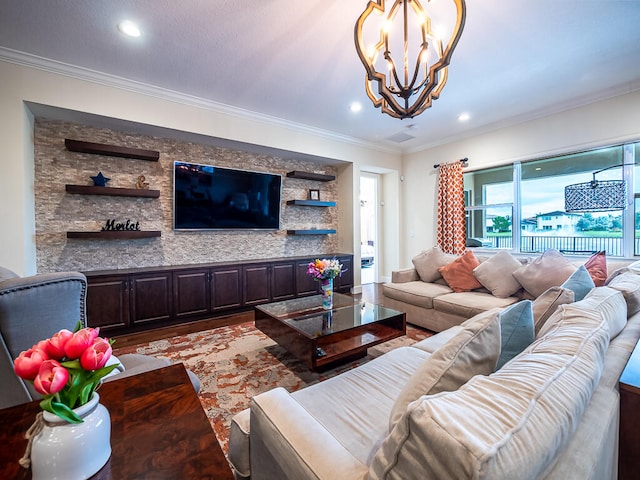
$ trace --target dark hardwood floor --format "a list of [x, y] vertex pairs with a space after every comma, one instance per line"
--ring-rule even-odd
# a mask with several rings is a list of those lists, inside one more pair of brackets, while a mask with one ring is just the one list
[[[254, 320], [254, 316], [253, 311], [247, 311], [236, 314], [228, 315], [160, 328], [143, 332], [124, 335], [113, 337], [116, 341], [114, 345], [116, 349], [180, 335], [184, 335], [195, 332], [205, 330], [252, 321]], [[362, 286], [362, 294], [353, 295], [371, 303], [377, 303], [382, 304], [382, 284], [370, 283]]]

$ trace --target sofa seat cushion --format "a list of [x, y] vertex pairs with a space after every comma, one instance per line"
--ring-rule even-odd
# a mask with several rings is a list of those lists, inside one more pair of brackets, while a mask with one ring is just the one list
[[388, 435], [388, 420], [393, 405], [401, 390], [418, 367], [430, 355], [426, 352], [410, 347], [399, 347], [365, 364], [319, 383], [292, 393], [292, 397], [327, 430], [360, 462], [368, 465], [383, 439]]
[[444, 294], [452, 293], [452, 290], [446, 285], [435, 283], [427, 283], [420, 281], [412, 281], [399, 284], [393, 283], [387, 283], [383, 285], [383, 292], [385, 296], [414, 305], [425, 308], [430, 309], [434, 308], [433, 299]]
[[469, 318], [493, 308], [504, 308], [519, 301], [517, 297], [498, 298], [488, 293], [476, 292], [462, 292], [458, 293], [450, 293], [439, 296], [433, 299], [433, 308], [441, 312], [461, 316], [465, 318]]
[[548, 334], [538, 339], [499, 371], [489, 376], [476, 376], [456, 391], [423, 397], [412, 403], [374, 457], [369, 473], [371, 479], [398, 480], [412, 478], [467, 478], [501, 480], [520, 478], [539, 478], [551, 465], [570, 440], [599, 381], [609, 340], [607, 323], [596, 312], [563, 305], [553, 314], [562, 316]]
[[432, 353], [441, 348], [452, 338], [460, 332], [463, 327], [459, 325], [455, 325], [451, 327], [427, 338], [411, 345], [412, 348], [418, 348], [427, 352]]

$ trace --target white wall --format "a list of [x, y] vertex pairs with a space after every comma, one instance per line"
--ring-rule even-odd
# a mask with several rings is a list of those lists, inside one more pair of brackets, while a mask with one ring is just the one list
[[[295, 128], [282, 123], [269, 124], [259, 118], [242, 117], [229, 112], [221, 112], [195, 100], [182, 102], [176, 95], [162, 95], [162, 91], [111, 79], [89, 80], [89, 73], [60, 71], [56, 65], [49, 64], [43, 69], [11, 63], [0, 60], [0, 77], [2, 81], [0, 92], [0, 142], [2, 148], [0, 158], [0, 264], [21, 274], [35, 274], [35, 229], [33, 199], [33, 146], [31, 120], [23, 102], [30, 102], [128, 121], [275, 148], [344, 161], [377, 165], [399, 170], [402, 161], [399, 154], [384, 152], [328, 135], [317, 134], [309, 129]], [[344, 203], [351, 206], [357, 203], [357, 198], [352, 198]], [[358, 193], [353, 190], [347, 193], [352, 197]], [[352, 229], [359, 231], [359, 224]]]
[[524, 160], [625, 142], [640, 139], [640, 90], [620, 96], [480, 135], [460, 141], [407, 155], [403, 160], [403, 181], [401, 209], [401, 236], [402, 240], [400, 264], [402, 268], [411, 267], [411, 258], [421, 251], [434, 245], [436, 241], [436, 204], [437, 170], [433, 168], [434, 164], [453, 161], [468, 157], [470, 170], [511, 163], [517, 160]]

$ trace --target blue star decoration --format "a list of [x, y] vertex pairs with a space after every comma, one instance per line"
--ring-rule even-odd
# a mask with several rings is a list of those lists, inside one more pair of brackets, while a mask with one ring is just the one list
[[106, 183], [111, 179], [104, 176], [103, 176], [102, 172], [100, 172], [95, 176], [90, 176], [94, 183], [94, 186], [97, 186], [106, 187]]

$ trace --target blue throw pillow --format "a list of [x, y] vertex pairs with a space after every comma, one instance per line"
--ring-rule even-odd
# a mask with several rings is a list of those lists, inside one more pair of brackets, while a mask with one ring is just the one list
[[581, 265], [561, 286], [574, 292], [576, 302], [581, 300], [596, 286], [592, 278], [585, 266]]
[[531, 300], [524, 300], [509, 307], [500, 312], [501, 338], [501, 353], [496, 366], [496, 371], [500, 369], [503, 365], [523, 351], [529, 345], [534, 341], [535, 337], [532, 304]]

